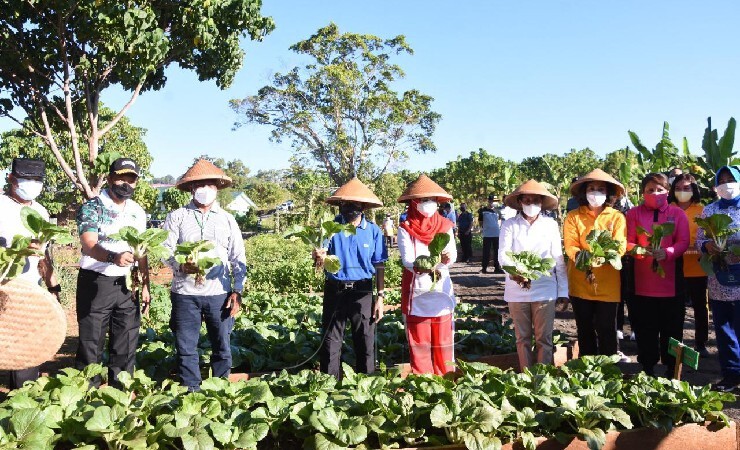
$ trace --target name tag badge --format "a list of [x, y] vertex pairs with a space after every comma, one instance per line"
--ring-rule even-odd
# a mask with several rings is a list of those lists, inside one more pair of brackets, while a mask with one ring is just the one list
[[363, 245], [364, 248], [368, 248], [369, 246], [369, 244], [365, 243]]

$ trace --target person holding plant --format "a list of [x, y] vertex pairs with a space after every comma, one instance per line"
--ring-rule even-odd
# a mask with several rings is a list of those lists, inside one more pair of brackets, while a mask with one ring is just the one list
[[577, 328], [580, 355], [619, 355], [623, 362], [630, 362], [628, 358], [618, 351], [617, 326], [617, 313], [621, 298], [620, 281], [621, 258], [626, 250], [626, 223], [624, 215], [612, 207], [614, 199], [625, 195], [624, 186], [610, 175], [598, 168], [570, 183], [570, 193], [577, 201], [579, 206], [567, 214], [563, 227], [565, 252], [568, 256], [568, 281], [570, 301], [573, 307]]
[[[520, 265], [533, 265], [538, 262], [532, 259], [553, 261], [545, 266], [545, 276], [534, 279], [511, 273], [506, 278], [504, 290], [504, 299], [507, 303], [514, 326], [519, 364], [521, 369], [531, 367], [534, 363], [553, 364], [553, 343], [552, 336], [554, 323], [556, 302], [563, 303], [567, 301], [568, 289], [567, 275], [562, 250], [559, 226], [554, 219], [541, 215], [542, 210], [551, 210], [558, 207], [558, 199], [536, 180], [529, 180], [520, 186], [504, 199], [505, 205], [520, 212], [517, 215], [502, 222], [498, 260], [502, 267], [532, 270], [536, 267], [520, 267]], [[526, 252], [529, 255], [526, 262], [516, 256]], [[532, 346], [533, 335], [535, 340], [536, 358]]]
[[706, 348], [708, 337], [709, 320], [708, 313], [707, 280], [707, 275], [702, 268], [699, 262], [701, 253], [695, 244], [698, 227], [694, 219], [701, 216], [704, 208], [700, 201], [700, 193], [698, 184], [694, 176], [688, 173], [680, 173], [675, 175], [669, 194], [668, 201], [682, 209], [686, 215], [688, 220], [690, 241], [688, 249], [683, 256], [683, 268], [685, 284], [685, 294], [694, 311], [695, 327], [695, 348], [702, 357], [708, 357], [709, 353]]
[[[107, 180], [108, 186], [96, 197], [82, 204], [77, 213], [77, 223], [82, 249], [77, 285], [76, 301], [79, 330], [79, 343], [75, 360], [75, 368], [82, 369], [90, 364], [101, 363], [107, 332], [109, 333], [108, 346], [108, 383], [115, 386], [119, 385], [117, 377], [122, 370], [133, 374], [136, 350], [138, 346], [140, 319], [139, 300], [146, 311], [150, 301], [148, 264], [146, 258], [136, 261], [131, 247], [126, 242], [111, 238], [124, 227], [130, 226], [142, 233], [146, 227], [146, 212], [132, 199], [139, 175], [139, 167], [131, 158], [118, 158], [110, 166]], [[132, 291], [127, 287], [126, 278], [130, 274], [134, 264], [138, 264], [143, 280], [140, 299], [135, 298]], [[99, 386], [100, 380], [96, 378], [92, 383]]]
[[684, 287], [682, 257], [689, 245], [689, 228], [687, 216], [679, 207], [669, 204], [668, 195], [670, 188], [667, 177], [659, 173], [648, 173], [641, 182], [643, 203], [629, 210], [626, 216], [627, 224], [627, 248], [634, 257], [634, 270], [635, 294], [630, 315], [637, 335], [638, 361], [648, 375], [654, 375], [654, 368], [660, 359], [666, 367], [665, 376], [672, 377], [676, 358], [668, 354], [668, 342], [671, 337], [681, 342], [683, 333], [684, 311], [683, 291]]
[[740, 169], [736, 166], [724, 166], [717, 171], [715, 178], [715, 189], [719, 197], [717, 201], [705, 206], [701, 216], [709, 222], [712, 217], [719, 219], [723, 214], [725, 221], [715, 220], [723, 223], [714, 227], [711, 231], [702, 226], [697, 230], [696, 245], [711, 265], [708, 281], [708, 293], [717, 343], [718, 355], [723, 379], [714, 385], [715, 389], [728, 392], [736, 389], [740, 384], [740, 257], [736, 256], [737, 248], [740, 242]]
[[398, 247], [404, 269], [401, 284], [401, 306], [406, 325], [406, 334], [409, 345], [411, 369], [415, 373], [431, 373], [442, 375], [454, 369], [453, 314], [456, 303], [449, 268], [456, 259], [457, 254], [453, 231], [453, 223], [438, 213], [438, 204], [452, 200], [451, 196], [428, 176], [422, 174], [410, 184], [397, 200], [408, 205], [408, 219], [400, 224], [398, 232]]
[[[24, 206], [30, 207], [41, 215], [44, 220], [49, 221], [48, 211], [35, 199], [41, 194], [45, 172], [45, 164], [42, 160], [23, 158], [13, 158], [11, 170], [7, 177], [7, 192], [0, 197], [0, 209], [3, 213], [0, 217], [0, 246], [9, 248], [15, 235], [30, 237], [32, 233], [22, 224], [21, 211]], [[58, 284], [48, 252], [44, 257], [34, 256], [27, 256], [22, 272], [18, 277], [39, 284], [43, 281], [48, 290], [58, 298], [62, 287]], [[25, 369], [9, 371], [9, 389], [15, 389], [19, 388], [27, 381], [37, 380], [39, 376], [39, 365]], [[43, 250], [37, 243], [33, 243], [28, 247], [37, 250]]]
[[241, 232], [233, 215], [223, 209], [216, 200], [218, 190], [229, 187], [232, 181], [223, 171], [207, 160], [198, 159], [175, 184], [177, 188], [192, 195], [192, 202], [169, 213], [166, 217], [163, 229], [170, 233], [164, 245], [174, 255], [166, 262], [174, 269], [171, 290], [172, 311], [170, 326], [174, 335], [177, 354], [178, 375], [183, 385], [190, 391], [199, 391], [201, 382], [198, 348], [201, 324], [204, 320], [212, 350], [211, 361], [212, 376], [226, 378], [230, 375], [232, 360], [230, 339], [235, 317], [240, 311], [246, 275], [246, 261], [244, 243]]
[[[346, 325], [350, 322], [355, 355], [355, 368], [357, 372], [369, 374], [375, 372], [375, 326], [383, 316], [384, 282], [384, 265], [389, 256], [380, 228], [365, 217], [364, 210], [382, 206], [382, 202], [359, 179], [355, 177], [335, 191], [325, 202], [339, 207], [340, 213], [337, 223], [354, 226], [354, 234], [341, 231], [330, 237], [327, 249], [315, 249], [313, 255], [321, 265], [326, 265], [327, 255], [337, 256], [339, 263], [339, 270], [335, 272], [326, 267], [322, 315], [322, 328], [323, 338], [320, 350], [320, 371], [342, 378], [341, 353]], [[373, 277], [378, 299], [373, 304]]]

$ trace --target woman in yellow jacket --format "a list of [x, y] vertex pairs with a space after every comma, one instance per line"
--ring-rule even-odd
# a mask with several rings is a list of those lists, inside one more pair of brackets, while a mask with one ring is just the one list
[[668, 201], [677, 205], [685, 212], [689, 222], [690, 240], [688, 249], [683, 256], [683, 268], [686, 291], [686, 295], [694, 310], [695, 326], [695, 348], [702, 357], [709, 357], [706, 347], [706, 343], [708, 339], [708, 308], [707, 285], [707, 275], [700, 266], [699, 261], [701, 254], [695, 245], [698, 226], [694, 221], [694, 217], [701, 217], [704, 208], [700, 201], [700, 194], [697, 181], [691, 174], [686, 173], [676, 176], [669, 193]]
[[613, 200], [626, 194], [622, 184], [600, 169], [595, 169], [571, 184], [570, 189], [571, 195], [577, 199], [580, 206], [566, 215], [563, 232], [565, 251], [569, 259], [568, 272], [569, 294], [575, 316], [580, 354], [585, 355], [611, 355], [619, 353], [616, 329], [616, 315], [621, 296], [620, 272], [608, 264], [593, 268], [594, 284], [588, 281], [585, 272], [577, 269], [575, 263], [578, 252], [590, 249], [586, 238], [593, 229], [610, 231], [613, 239], [620, 241], [619, 254], [623, 255], [626, 249], [626, 220], [623, 214], [612, 207]]

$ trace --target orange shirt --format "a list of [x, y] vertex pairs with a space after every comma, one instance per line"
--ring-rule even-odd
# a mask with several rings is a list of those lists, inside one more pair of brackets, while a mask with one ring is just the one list
[[589, 249], [586, 239], [588, 235], [593, 229], [610, 230], [613, 238], [622, 241], [619, 252], [621, 257], [626, 251], [626, 223], [625, 216], [620, 212], [608, 206], [597, 216], [586, 206], [582, 206], [566, 215], [563, 232], [565, 252], [569, 258], [568, 269], [569, 295], [585, 299], [609, 302], [619, 302], [621, 298], [621, 289], [620, 272], [607, 263], [599, 267], [593, 269], [596, 281], [596, 287], [586, 280], [586, 273], [575, 268], [575, 255], [580, 251]]
[[703, 205], [697, 203], [693, 203], [685, 210], [684, 210], [689, 222], [690, 241], [688, 250], [683, 254], [684, 274], [685, 277], [703, 277], [707, 276], [699, 264], [699, 259], [701, 256], [701, 252], [696, 248], [695, 243], [698, 229], [698, 225], [694, 221], [694, 217], [700, 217], [704, 209]]

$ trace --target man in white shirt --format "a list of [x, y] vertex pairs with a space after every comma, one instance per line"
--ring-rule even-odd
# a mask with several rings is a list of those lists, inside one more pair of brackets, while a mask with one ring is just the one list
[[[21, 222], [21, 211], [23, 207], [30, 207], [39, 213], [45, 220], [49, 220], [49, 215], [46, 209], [35, 200], [43, 189], [43, 180], [45, 173], [45, 165], [43, 161], [35, 159], [15, 158], [12, 163], [11, 171], [7, 177], [8, 192], [0, 197], [0, 246], [6, 247], [10, 246], [15, 235], [30, 237], [31, 233]], [[58, 297], [61, 289], [53, 272], [53, 267], [47, 254], [44, 258], [33, 256], [27, 258], [23, 271], [18, 277], [40, 284], [42, 278], [49, 291]], [[37, 379], [39, 375], [39, 366], [25, 369], [10, 371], [10, 379], [9, 386], [10, 390], [19, 388], [27, 381], [32, 381]], [[32, 244], [36, 249], [38, 244]]]
[[[133, 373], [135, 354], [138, 344], [140, 320], [139, 301], [127, 287], [125, 279], [136, 262], [142, 274], [141, 299], [142, 308], [147, 309], [150, 301], [148, 264], [145, 257], [135, 262], [131, 247], [126, 242], [111, 239], [123, 226], [132, 226], [142, 233], [146, 226], [146, 213], [132, 198], [139, 174], [139, 166], [130, 158], [120, 158], [112, 162], [107, 180], [108, 186], [99, 196], [84, 203], [77, 212], [77, 222], [82, 248], [76, 300], [79, 329], [79, 343], [75, 364], [79, 370], [88, 365], [101, 362], [106, 335], [109, 330], [109, 344], [108, 383], [114, 386], [118, 385], [117, 375], [122, 371]], [[95, 379], [92, 384], [99, 385], [100, 379]]]

